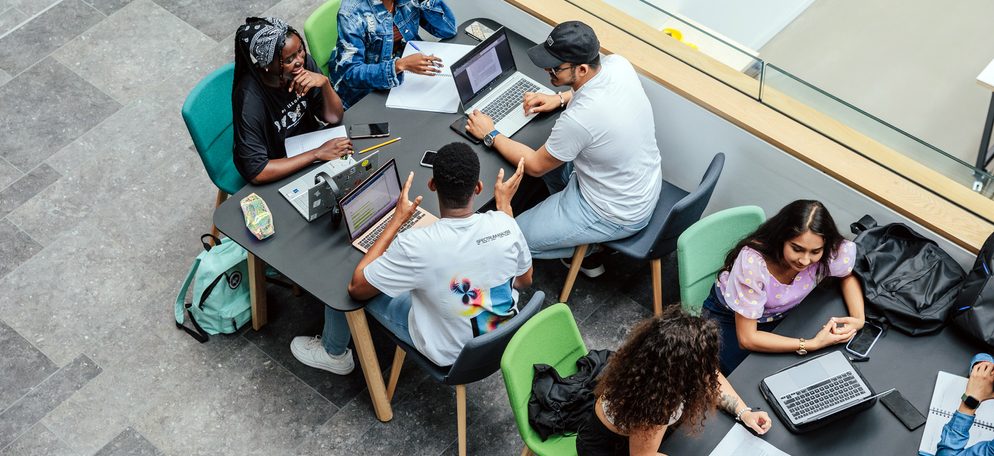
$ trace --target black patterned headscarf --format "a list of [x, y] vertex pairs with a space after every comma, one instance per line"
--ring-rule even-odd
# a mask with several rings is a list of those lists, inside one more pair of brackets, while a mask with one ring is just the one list
[[[260, 70], [269, 66], [272, 62], [280, 57], [288, 34], [296, 34], [303, 44], [303, 39], [297, 31], [282, 19], [274, 17], [249, 17], [237, 30], [235, 36], [235, 53], [234, 86], [238, 85], [242, 78], [249, 75], [255, 79], [262, 85]], [[267, 103], [273, 101], [266, 99]]]

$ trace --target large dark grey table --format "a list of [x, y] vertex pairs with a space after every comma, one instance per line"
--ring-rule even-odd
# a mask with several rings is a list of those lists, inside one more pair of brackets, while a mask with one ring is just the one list
[[[247, 185], [217, 208], [214, 214], [214, 222], [218, 229], [249, 252], [249, 273], [252, 292], [253, 328], [257, 330], [266, 323], [265, 264], [270, 265], [305, 290], [332, 308], [346, 312], [360, 362], [378, 419], [388, 421], [392, 416], [381, 373], [371, 341], [362, 303], [352, 300], [347, 293], [347, 285], [362, 254], [351, 246], [344, 228], [332, 230], [328, 214], [308, 224], [277, 190], [297, 176], [292, 176], [281, 181], [263, 185]], [[386, 92], [373, 92], [345, 112], [344, 124], [390, 122], [391, 137], [403, 137], [400, 141], [384, 147], [379, 152], [380, 164], [391, 158], [396, 159], [402, 180], [413, 169], [415, 177], [410, 196], [424, 195], [421, 207], [438, 215], [438, 200], [426, 187], [432, 171], [419, 165], [423, 152], [463, 138], [448, 127], [461, 115], [385, 108]], [[245, 227], [239, 201], [249, 193], [256, 193], [266, 201], [273, 216], [275, 235], [259, 242]], [[484, 192], [475, 199], [479, 209], [491, 201], [496, 174], [502, 167], [508, 176], [515, 170], [498, 154], [478, 144], [475, 148], [480, 158]], [[534, 44], [515, 32], [507, 30], [518, 70], [538, 81], [548, 83], [549, 77], [543, 70], [532, 65], [526, 54], [527, 48]], [[512, 137], [516, 140], [535, 148], [540, 147], [548, 137], [557, 115], [544, 115], [535, 119]], [[463, 32], [467, 22], [459, 26], [459, 34], [448, 42], [463, 44], [477, 44]], [[383, 142], [387, 137], [353, 141], [357, 151]], [[484, 19], [479, 20], [496, 30], [500, 24]]]
[[[870, 409], [851, 417], [805, 434], [793, 434], [787, 430], [760, 393], [759, 384], [763, 378], [782, 368], [802, 360], [800, 355], [752, 353], [728, 378], [747, 405], [767, 410], [773, 421], [772, 429], [763, 438], [778, 448], [794, 456], [859, 454], [864, 455], [916, 455], [925, 426], [910, 432], [879, 402]], [[966, 375], [967, 364], [974, 353], [984, 351], [983, 347], [965, 339], [952, 328], [945, 328], [940, 333], [913, 338], [891, 328], [873, 347], [868, 362], [854, 363], [877, 393], [894, 387], [920, 411], [927, 412], [937, 374], [941, 370], [960, 375]], [[836, 282], [832, 281], [819, 287], [775, 329], [775, 333], [795, 337], [810, 337], [832, 316], [845, 316], [846, 310]], [[696, 436], [687, 436], [688, 429], [680, 429], [664, 442], [661, 451], [671, 455], [708, 455], [732, 426], [734, 420], [724, 413], [706, 419], [704, 431]], [[844, 351], [844, 344], [836, 347]]]

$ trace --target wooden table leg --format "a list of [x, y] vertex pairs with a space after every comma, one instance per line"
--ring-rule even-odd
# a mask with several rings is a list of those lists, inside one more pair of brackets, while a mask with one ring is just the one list
[[389, 422], [393, 416], [391, 405], [388, 399], [384, 382], [369, 329], [365, 311], [361, 309], [356, 311], [346, 312], [347, 321], [350, 328], [360, 363], [366, 382], [377, 419], [383, 422]]
[[249, 283], [251, 299], [252, 325], [254, 330], [258, 330], [267, 323], [266, 277], [265, 272], [266, 266], [264, 262], [250, 252], [247, 254], [248, 265]]

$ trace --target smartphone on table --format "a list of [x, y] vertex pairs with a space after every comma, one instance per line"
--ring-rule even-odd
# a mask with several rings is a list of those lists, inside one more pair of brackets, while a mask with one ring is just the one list
[[349, 126], [349, 139], [358, 139], [384, 137], [389, 136], [389, 123], [383, 122], [384, 123], [353, 124]]
[[860, 358], [867, 358], [870, 351], [881, 335], [883, 331], [880, 327], [871, 323], [867, 322], [846, 345], [846, 350], [850, 353]]
[[437, 155], [437, 151], [433, 150], [426, 150], [420, 162], [421, 165], [428, 168], [432, 168], [434, 160]]
[[466, 34], [481, 42], [485, 40], [495, 33], [493, 30], [477, 21], [474, 21], [468, 25], [465, 29]]

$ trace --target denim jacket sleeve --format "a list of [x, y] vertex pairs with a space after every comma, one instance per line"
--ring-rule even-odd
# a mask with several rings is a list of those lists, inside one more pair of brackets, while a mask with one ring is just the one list
[[964, 414], [957, 411], [943, 428], [937, 448], [936, 456], [994, 456], [994, 442], [988, 441], [978, 443], [968, 448], [964, 448], [968, 442], [970, 429], [974, 422], [975, 417]]
[[[334, 55], [335, 61], [330, 67], [333, 78], [332, 83], [337, 88], [342, 83], [353, 88], [383, 89], [395, 87], [401, 84], [403, 77], [395, 72], [395, 59], [386, 59], [372, 63], [366, 63], [367, 57], [367, 37], [376, 36], [376, 14], [370, 11], [355, 10], [341, 12], [338, 17], [339, 37]], [[376, 60], [379, 60], [379, 55], [375, 55]]]
[[455, 36], [457, 32], [456, 27], [455, 16], [453, 12], [443, 0], [425, 0], [416, 2], [421, 10], [420, 26], [432, 35], [441, 39], [446, 39]]

